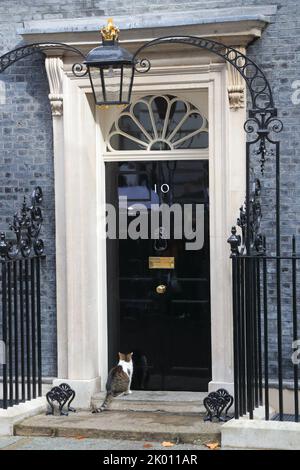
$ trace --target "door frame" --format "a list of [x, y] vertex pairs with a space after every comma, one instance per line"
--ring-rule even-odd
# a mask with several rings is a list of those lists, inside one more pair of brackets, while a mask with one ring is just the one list
[[242, 124], [245, 118], [245, 109], [241, 108], [233, 110], [229, 108], [227, 89], [227, 69], [225, 64], [211, 64], [207, 66], [195, 66], [179, 76], [175, 69], [173, 76], [168, 69], [168, 82], [161, 69], [146, 77], [138, 77], [133, 98], [150, 94], [172, 94], [192, 101], [190, 95], [207, 89], [208, 95], [209, 150], [154, 152], [122, 152], [106, 153], [105, 137], [120, 111], [115, 109], [111, 111], [99, 110], [96, 114], [96, 141], [98, 193], [98, 230], [100, 234], [98, 250], [101, 257], [101, 275], [102, 283], [99, 287], [102, 317], [100, 321], [99, 342], [102, 353], [100, 357], [100, 374], [104, 384], [107, 374], [107, 303], [106, 280], [106, 249], [103, 243], [103, 229], [105, 217], [103, 210], [105, 206], [105, 178], [104, 163], [110, 161], [150, 160], [209, 159], [210, 223], [210, 275], [211, 297], [211, 336], [212, 380], [209, 385], [209, 391], [224, 387], [233, 392], [233, 372], [231, 294], [230, 261], [228, 256], [227, 237], [245, 191], [245, 137]]
[[[108, 360], [109, 368], [116, 364], [115, 363], [118, 351], [127, 352], [131, 350], [119, 350], [117, 345], [120, 341], [122, 333], [121, 322], [121, 309], [117, 315], [115, 308], [120, 308], [119, 275], [114, 276], [112, 272], [118, 273], [120, 254], [120, 248], [119, 246], [112, 249], [112, 247], [117, 240], [109, 240], [106, 244], [107, 259], [110, 259], [110, 264], [107, 268], [107, 276], [110, 280], [109, 285], [114, 287], [113, 293], [111, 296], [107, 291], [107, 336], [109, 340], [108, 351]], [[105, 176], [105, 181], [107, 188], [115, 193], [114, 188], [118, 187], [118, 179], [115, 172], [112, 173], [112, 177], [108, 176], [109, 180], [106, 178], [110, 172], [106, 167]], [[189, 153], [187, 153], [186, 157], [180, 159], [176, 158], [176, 161], [190, 161], [188, 162], [205, 161], [209, 166], [208, 153], [207, 151], [201, 153], [201, 158], [188, 158]], [[148, 163], [154, 161], [158, 162], [175, 161], [171, 154], [171, 158], [147, 158], [139, 159], [138, 162], [144, 162]], [[125, 160], [123, 158], [115, 160], [110, 159], [104, 162], [106, 166], [115, 163], [122, 163], [136, 161], [133, 158]], [[208, 352], [209, 356], [209, 360], [207, 382], [209, 382], [211, 375], [211, 345], [210, 343]], [[210, 303], [211, 305], [210, 292], [209, 295], [209, 323], [206, 335], [211, 333], [211, 312]], [[117, 200], [115, 200], [114, 204], [118, 204]], [[161, 154], [167, 153], [169, 152], [161, 152]], [[109, 186], [107, 186], [107, 181], [109, 181]], [[113, 351], [113, 361], [111, 360]], [[209, 277], [209, 286], [210, 284], [210, 275]], [[209, 259], [210, 257], [210, 249], [209, 251]], [[116, 267], [116, 259], [118, 263]], [[203, 383], [205, 381], [202, 376]], [[208, 156], [205, 159], [205, 154]], [[119, 305], [115, 306], [117, 302]]]
[[[55, 71], [60, 71], [63, 90], [63, 114], [53, 116], [55, 183], [57, 278], [57, 324], [58, 380], [68, 380], [77, 390], [81, 390], [81, 407], [88, 406], [91, 395], [100, 388], [104, 389], [107, 376], [107, 310], [105, 214], [104, 139], [106, 127], [111, 125], [108, 119], [103, 119], [104, 112], [95, 106], [89, 79], [74, 77], [70, 66], [66, 64], [61, 68], [62, 60], [54, 58]], [[243, 125], [246, 115], [245, 107], [231, 108], [229, 102], [230, 75], [225, 63], [211, 62], [211, 58], [205, 56], [206, 64], [178, 66], [178, 62], [184, 64], [189, 60], [184, 54], [175, 60], [176, 65], [154, 66], [147, 74], [137, 76], [135, 90], [139, 95], [153, 93], [189, 94], [208, 89], [209, 151], [210, 191], [211, 301], [212, 355], [212, 379], [208, 390], [224, 387], [233, 392], [233, 366], [231, 302], [231, 268], [228, 253], [227, 237], [245, 194], [245, 136]], [[112, 113], [118, 114], [121, 110], [116, 108]]]

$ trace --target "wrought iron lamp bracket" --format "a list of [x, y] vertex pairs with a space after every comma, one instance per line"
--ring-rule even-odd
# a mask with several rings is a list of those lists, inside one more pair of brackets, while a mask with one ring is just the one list
[[85, 55], [77, 48], [73, 46], [66, 44], [58, 42], [42, 42], [40, 43], [33, 43], [24, 45], [17, 48], [8, 52], [0, 57], [0, 73], [1, 73], [10, 66], [22, 59], [36, 53], [43, 53], [48, 50], [69, 51], [81, 56], [85, 60]]
[[140, 56], [146, 49], [163, 44], [185, 44], [210, 51], [222, 58], [236, 68], [244, 79], [248, 87], [250, 93], [252, 104], [252, 115], [264, 111], [269, 111], [275, 117], [277, 112], [274, 106], [273, 96], [270, 85], [263, 71], [248, 57], [238, 50], [232, 47], [210, 39], [193, 36], [174, 36], [161, 37], [147, 42], [137, 49], [133, 57], [133, 59], [136, 65], [137, 71], [146, 72], [151, 69], [151, 63], [149, 59]]

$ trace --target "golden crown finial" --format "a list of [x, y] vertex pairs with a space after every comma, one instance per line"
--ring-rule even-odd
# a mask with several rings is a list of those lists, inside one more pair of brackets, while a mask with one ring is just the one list
[[118, 39], [119, 33], [119, 28], [113, 24], [113, 19], [111, 18], [110, 17], [107, 21], [107, 25], [101, 29], [101, 31], [102, 39], [106, 41], [114, 41]]

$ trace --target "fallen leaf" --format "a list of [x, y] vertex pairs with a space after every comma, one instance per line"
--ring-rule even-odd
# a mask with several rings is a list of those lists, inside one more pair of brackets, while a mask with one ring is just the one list
[[145, 448], [152, 448], [153, 447], [152, 444], [148, 443], [146, 443], [142, 446]]
[[83, 436], [76, 436], [75, 439], [80, 440], [82, 440], [86, 438]]
[[163, 443], [162, 441], [162, 446], [167, 447], [173, 447], [175, 444], [171, 442], [165, 441]]
[[208, 443], [205, 443], [205, 446], [211, 450], [214, 450], [220, 447], [219, 443], [217, 442], [212, 442]]

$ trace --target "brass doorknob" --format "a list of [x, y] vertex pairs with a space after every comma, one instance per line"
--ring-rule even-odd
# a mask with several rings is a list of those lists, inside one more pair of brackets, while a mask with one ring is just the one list
[[156, 288], [156, 292], [159, 294], [163, 294], [165, 293], [167, 289], [166, 285], [160, 284], [162, 285], [158, 285]]

